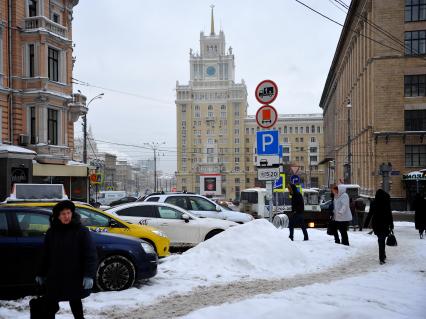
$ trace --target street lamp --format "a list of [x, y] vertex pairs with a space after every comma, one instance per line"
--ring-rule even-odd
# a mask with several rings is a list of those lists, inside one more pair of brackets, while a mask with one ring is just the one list
[[[87, 163], [87, 113], [83, 115], [83, 162], [86, 163]], [[101, 99], [104, 95], [104, 93], [100, 93], [91, 99], [86, 105], [87, 109], [91, 103], [92, 102], [97, 99]]]
[[160, 146], [165, 144], [165, 142], [160, 143], [156, 142], [152, 142], [150, 143], [144, 143], [144, 144], [153, 150], [154, 154], [154, 192], [157, 192], [157, 167], [156, 163], [157, 159], [157, 151], [158, 151]]
[[347, 139], [348, 155], [348, 159], [346, 167], [346, 174], [345, 183], [350, 185], [351, 181], [351, 174], [352, 176], [351, 169], [351, 162], [352, 158], [351, 147], [351, 111], [352, 105], [351, 100], [352, 99], [348, 98], [346, 108], [347, 106], [348, 112], [348, 130]]

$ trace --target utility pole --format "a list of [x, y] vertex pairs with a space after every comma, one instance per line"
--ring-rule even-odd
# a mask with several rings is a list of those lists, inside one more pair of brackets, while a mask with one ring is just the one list
[[165, 144], [165, 142], [160, 143], [156, 142], [153, 142], [149, 143], [144, 143], [144, 145], [148, 146], [154, 153], [154, 192], [157, 192], [157, 153], [159, 149], [160, 146]]
[[[87, 113], [83, 115], [83, 162], [86, 163], [87, 163]], [[86, 106], [88, 110], [90, 103], [97, 99], [101, 99], [104, 95], [104, 93], [100, 93], [91, 99], [86, 105]]]

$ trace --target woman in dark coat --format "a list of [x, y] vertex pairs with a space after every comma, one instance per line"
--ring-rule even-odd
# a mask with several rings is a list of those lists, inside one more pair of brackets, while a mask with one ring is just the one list
[[45, 297], [47, 305], [48, 318], [54, 318], [56, 313], [59, 310], [58, 301], [69, 301], [74, 318], [84, 319], [81, 299], [90, 295], [96, 270], [97, 262], [95, 247], [89, 230], [81, 224], [79, 214], [75, 213], [75, 205], [70, 201], [63, 201], [54, 206], [50, 222], [51, 226], [47, 232], [45, 237], [41, 262], [37, 273], [36, 282], [40, 285], [45, 286], [46, 292]]
[[366, 225], [368, 225], [371, 219], [372, 223], [372, 227], [375, 234], [378, 238], [379, 250], [379, 256], [380, 264], [384, 264], [386, 259], [385, 244], [386, 239], [394, 228], [393, 219], [390, 203], [390, 197], [388, 193], [381, 189], [376, 192], [374, 201], [371, 204], [369, 213], [366, 221]]
[[304, 218], [304, 202], [302, 194], [298, 191], [296, 185], [290, 183], [288, 187], [289, 192], [292, 196], [291, 201], [293, 215], [289, 219], [289, 229], [290, 233], [289, 237], [293, 242], [294, 238], [294, 228], [299, 226], [302, 230], [304, 235], [304, 241], [310, 240], [309, 239]]
[[424, 233], [426, 229], [426, 201], [420, 194], [416, 194], [413, 204], [413, 207], [415, 211], [415, 227], [419, 232], [420, 239], [423, 239]]

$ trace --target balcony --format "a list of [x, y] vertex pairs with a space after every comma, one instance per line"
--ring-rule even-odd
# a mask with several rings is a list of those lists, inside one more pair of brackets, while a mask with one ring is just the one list
[[87, 100], [86, 96], [80, 93], [74, 93], [73, 92], [71, 101], [68, 103], [69, 109], [71, 116], [71, 121], [76, 122], [81, 115], [87, 114], [88, 110], [86, 106], [86, 100]]
[[56, 35], [65, 38], [67, 38], [67, 28], [59, 24], [54, 22], [43, 16], [34, 16], [36, 17], [31, 17], [25, 18], [25, 22], [24, 29], [28, 31], [31, 30], [43, 29]]
[[65, 146], [52, 145], [44, 144], [37, 144], [35, 145], [29, 145], [28, 148], [29, 148], [37, 153], [37, 157], [36, 158], [39, 163], [54, 164], [64, 164], [68, 162], [71, 158], [71, 151], [69, 147]]

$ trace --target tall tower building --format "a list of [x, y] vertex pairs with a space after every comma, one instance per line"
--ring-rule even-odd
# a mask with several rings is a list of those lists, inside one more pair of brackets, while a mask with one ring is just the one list
[[243, 79], [240, 84], [235, 82], [235, 62], [231, 46], [226, 50], [225, 35], [221, 29], [217, 35], [215, 31], [213, 5], [211, 15], [211, 25], [209, 34], [200, 33], [200, 49], [195, 53], [191, 48], [189, 53], [190, 71], [190, 79], [188, 84], [184, 85], [176, 84], [177, 136], [177, 189], [218, 197], [228, 198], [239, 198], [240, 190], [244, 188], [245, 176], [244, 135], [244, 119], [247, 115], [247, 89]]

